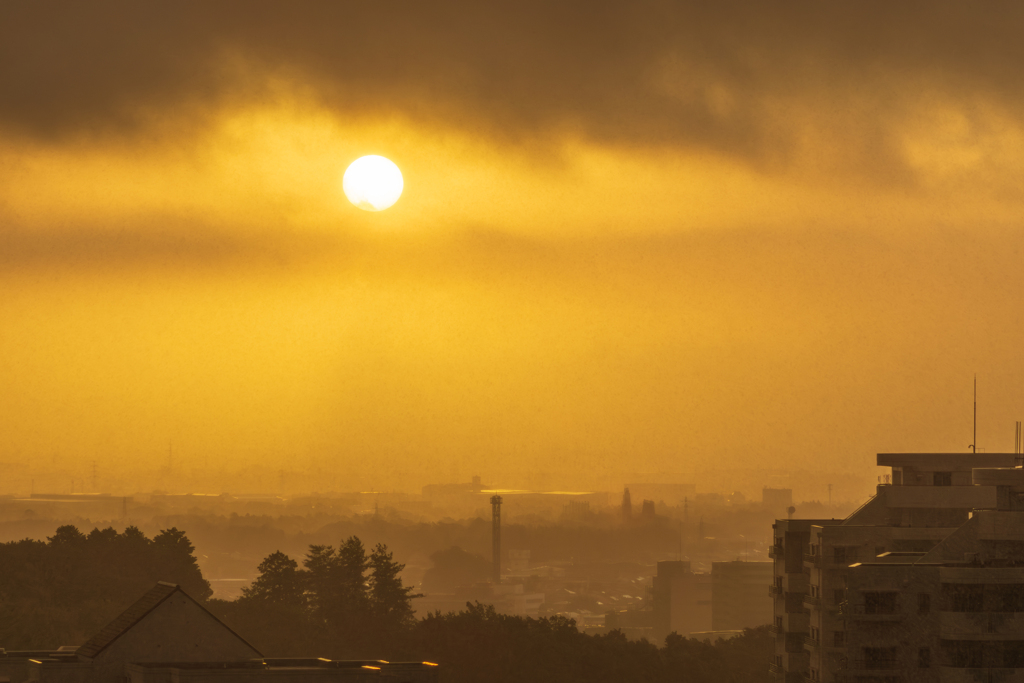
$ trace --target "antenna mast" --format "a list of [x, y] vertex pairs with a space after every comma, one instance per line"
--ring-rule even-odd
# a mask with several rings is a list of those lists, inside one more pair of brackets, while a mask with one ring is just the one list
[[974, 379], [974, 434], [972, 443], [968, 446], [972, 453], [978, 453], [978, 374], [975, 372]]
[[974, 379], [974, 392], [973, 415], [973, 432], [971, 448], [973, 453], [976, 453], [976, 442], [977, 414], [977, 388], [976, 373]]

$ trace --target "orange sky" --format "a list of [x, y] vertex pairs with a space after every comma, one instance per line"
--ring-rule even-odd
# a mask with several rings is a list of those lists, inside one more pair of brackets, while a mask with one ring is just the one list
[[[478, 473], [498, 484], [537, 471], [554, 473], [561, 487], [627, 472], [684, 472], [722, 466], [862, 472], [875, 451], [965, 450], [971, 435], [971, 380], [979, 375], [979, 447], [1012, 450], [1014, 420], [1024, 419], [1022, 231], [1024, 129], [1015, 74], [1022, 61], [1011, 38], [1024, 22], [1017, 5], [993, 3], [984, 14], [954, 3], [828, 7], [805, 4], [647, 2], [628, 12], [616, 4], [435, 4], [395, 3], [340, 12], [332, 3], [301, 2], [286, 16], [272, 3], [183, 3], [172, 11], [112, 2], [56, 14], [40, 3], [9, 2], [0, 12], [0, 168], [0, 462], [25, 462], [57, 451], [76, 461], [156, 467], [172, 440], [186, 463], [221, 461], [276, 469], [314, 460], [351, 474], [352, 489], [389, 483], [401, 489]], [[397, 205], [377, 215], [357, 210], [341, 194], [340, 177], [351, 160], [370, 153], [390, 157], [404, 171], [406, 191]]]

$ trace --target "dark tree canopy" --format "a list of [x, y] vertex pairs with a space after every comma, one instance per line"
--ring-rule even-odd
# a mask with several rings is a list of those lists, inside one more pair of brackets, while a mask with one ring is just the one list
[[133, 526], [119, 534], [112, 528], [94, 529], [87, 535], [69, 524], [58, 528], [46, 542], [27, 540], [0, 544], [0, 646], [10, 649], [45, 647], [82, 643], [160, 580], [178, 584], [190, 595], [199, 600], [207, 600], [212, 593], [197, 564], [193, 547], [183, 532], [174, 528], [164, 530], [151, 540]]
[[[745, 631], [741, 636], [714, 645], [670, 634], [662, 647], [645, 641], [629, 641], [618, 630], [599, 637], [578, 632], [574, 621], [560, 617], [536, 619], [498, 614], [491, 605], [469, 604], [460, 613], [434, 613], [416, 621], [411, 606], [413, 588], [404, 586], [400, 576], [403, 566], [383, 544], [377, 544], [369, 555], [359, 538], [351, 536], [338, 546], [311, 546], [301, 565], [278, 550], [260, 563], [258, 577], [238, 601], [207, 600], [208, 608], [269, 655], [438, 662], [447, 683], [512, 683], [516, 681], [612, 683], [685, 681], [689, 683], [766, 683], [775, 640], [766, 628]], [[0, 645], [12, 650], [81, 644], [161, 579], [179, 584], [191, 595], [202, 601], [210, 596], [209, 584], [202, 577], [189, 539], [178, 528], [164, 530], [151, 540], [133, 526], [119, 534], [111, 528], [84, 533], [72, 526], [62, 526], [45, 542], [27, 540], [0, 545]], [[436, 555], [464, 563], [468, 554], [453, 548]]]

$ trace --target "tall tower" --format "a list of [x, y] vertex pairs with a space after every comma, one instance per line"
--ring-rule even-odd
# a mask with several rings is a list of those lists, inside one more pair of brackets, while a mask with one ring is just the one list
[[495, 584], [499, 584], [501, 580], [501, 567], [500, 563], [501, 553], [501, 511], [502, 497], [498, 495], [493, 495], [490, 500], [492, 507], [492, 547], [493, 581]]
[[628, 488], [625, 488], [623, 494], [621, 507], [622, 511], [622, 517], [625, 522], [630, 522], [632, 515], [632, 509], [630, 493]]

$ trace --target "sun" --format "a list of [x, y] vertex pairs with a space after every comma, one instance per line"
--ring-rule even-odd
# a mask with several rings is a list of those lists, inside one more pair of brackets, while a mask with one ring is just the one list
[[346, 196], [356, 207], [369, 211], [382, 211], [392, 206], [401, 196], [404, 186], [403, 176], [396, 164], [384, 157], [373, 154], [359, 158], [350, 164], [343, 176], [343, 189]]

